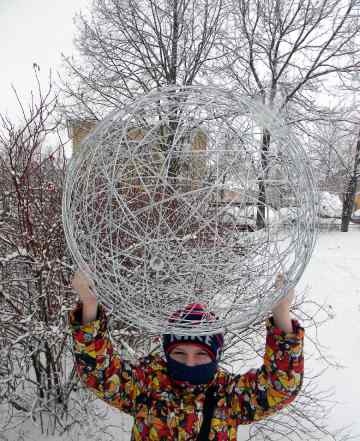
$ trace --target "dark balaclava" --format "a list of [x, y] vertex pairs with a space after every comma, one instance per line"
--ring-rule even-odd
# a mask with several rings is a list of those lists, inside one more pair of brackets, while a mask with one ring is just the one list
[[[213, 378], [217, 370], [223, 344], [224, 340], [222, 332], [217, 334], [193, 336], [185, 336], [173, 334], [163, 334], [163, 346], [167, 362], [167, 366], [169, 374], [173, 379], [178, 381], [187, 382], [194, 385], [205, 384], [209, 383]], [[169, 356], [171, 350], [179, 344], [188, 344], [197, 345], [206, 350], [211, 358], [211, 362], [206, 364], [190, 367], [176, 361]], [[214, 314], [206, 312], [204, 306], [197, 304], [190, 304], [184, 310], [178, 311], [174, 314], [174, 321], [184, 320], [194, 322], [194, 326], [204, 319], [216, 319]]]

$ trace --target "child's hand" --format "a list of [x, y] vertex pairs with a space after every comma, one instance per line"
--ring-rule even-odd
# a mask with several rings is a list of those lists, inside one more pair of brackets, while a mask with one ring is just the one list
[[72, 287], [78, 292], [80, 299], [81, 303], [87, 303], [96, 302], [97, 300], [93, 290], [95, 286], [93, 281], [84, 273], [78, 270], [74, 275], [72, 281]]
[[[292, 303], [295, 296], [295, 292], [294, 288], [290, 288], [287, 293], [287, 295], [283, 298], [273, 307], [272, 311], [274, 319], [275, 325], [285, 332], [288, 333], [293, 332], [293, 327], [290, 315], [290, 307]], [[275, 282], [275, 286], [278, 291], [283, 290], [285, 283], [285, 276], [281, 273], [277, 275]]]
[[[294, 288], [290, 288], [288, 291], [287, 295], [278, 302], [273, 309], [273, 313], [275, 309], [276, 310], [286, 309], [289, 310], [292, 303], [295, 297], [295, 292]], [[276, 289], [281, 291], [284, 287], [285, 282], [285, 278], [283, 274], [279, 273], [276, 277], [275, 284]]]
[[275, 287], [279, 290], [283, 288], [284, 287], [285, 279], [284, 275], [282, 273], [278, 273], [275, 280]]

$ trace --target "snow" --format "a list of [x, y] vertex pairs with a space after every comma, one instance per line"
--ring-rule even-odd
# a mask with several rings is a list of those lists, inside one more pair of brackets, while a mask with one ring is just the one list
[[[335, 398], [339, 403], [328, 415], [327, 423], [330, 429], [336, 429], [342, 426], [353, 425], [349, 431], [352, 435], [356, 435], [354, 439], [360, 439], [360, 427], [358, 398], [360, 394], [360, 379], [359, 375], [360, 359], [360, 250], [360, 225], [351, 225], [349, 233], [334, 231], [322, 232], [312, 258], [297, 289], [298, 293], [308, 289], [309, 296], [320, 303], [326, 302], [333, 318], [318, 329], [318, 337], [321, 343], [328, 348], [328, 352], [336, 362], [346, 366], [342, 369], [331, 368], [322, 374], [320, 384], [322, 389], [334, 388]], [[112, 433], [112, 437], [103, 435], [101, 441], [111, 439], [125, 441], [130, 439], [131, 418], [117, 411], [107, 407], [108, 419], [104, 418], [103, 424], [109, 424], [108, 431]], [[41, 436], [35, 426], [22, 427], [26, 441], [43, 441], [48, 440], [63, 441], [66, 439], [59, 437]], [[318, 368], [320, 361], [306, 360], [306, 369]], [[245, 439], [249, 429], [244, 425], [239, 431], [239, 439]], [[314, 331], [307, 330], [308, 335], [314, 338]], [[124, 430], [117, 429], [111, 425], [122, 426]], [[10, 435], [8, 439], [12, 441], [17, 440]], [[324, 441], [330, 441], [330, 439], [323, 438]]]
[[18, 248], [18, 250], [12, 253], [10, 253], [3, 257], [0, 257], [0, 263], [2, 263], [4, 264], [9, 261], [17, 258], [18, 257], [24, 257], [28, 256], [27, 250], [23, 248]]
[[[257, 208], [256, 204], [244, 207], [232, 206], [227, 207], [223, 217], [223, 222], [230, 222], [234, 220], [245, 225], [255, 227], [256, 224]], [[284, 217], [288, 214], [288, 209], [283, 209], [282, 214], [276, 210], [268, 206], [266, 208], [265, 214], [266, 222], [271, 223], [278, 222], [280, 216], [284, 221]]]
[[333, 427], [337, 424], [346, 425], [354, 423], [352, 433], [357, 434], [356, 439], [360, 439], [360, 427], [358, 398], [360, 394], [360, 379], [359, 375], [360, 359], [360, 270], [360, 226], [354, 225], [348, 233], [336, 232], [322, 233], [313, 257], [303, 277], [301, 287], [309, 286], [313, 297], [320, 301], [324, 301], [331, 305], [335, 318], [319, 329], [319, 338], [322, 344], [329, 347], [331, 355], [346, 368], [332, 371], [325, 372], [322, 378], [323, 386], [334, 387], [337, 401], [341, 402], [333, 413], [329, 415], [329, 425]]
[[321, 217], [336, 218], [341, 217], [342, 209], [342, 203], [338, 195], [323, 191], [324, 192], [320, 192], [320, 197], [319, 214]]
[[[319, 223], [326, 223], [333, 222], [338, 225], [337, 221], [341, 218], [342, 210], [342, 203], [338, 195], [327, 192], [320, 192], [319, 217]], [[235, 218], [237, 221], [251, 226], [255, 226], [256, 221], [257, 205], [244, 207], [231, 206], [227, 207], [224, 216], [224, 221], [230, 221]], [[276, 223], [290, 223], [299, 219], [299, 211], [298, 207], [283, 207], [277, 210], [270, 207], [266, 207], [266, 221], [271, 224]], [[360, 209], [352, 215], [360, 215]]]
[[296, 207], [284, 207], [279, 209], [279, 216], [282, 221], [286, 223], [289, 222], [297, 220], [298, 216], [298, 208]]

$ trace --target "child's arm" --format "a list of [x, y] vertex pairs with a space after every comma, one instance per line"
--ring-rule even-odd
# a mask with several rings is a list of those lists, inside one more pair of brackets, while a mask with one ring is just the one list
[[[267, 335], [263, 366], [256, 370], [252, 370], [244, 375], [235, 377], [230, 387], [231, 401], [230, 405], [237, 417], [238, 424], [245, 424], [262, 419], [274, 413], [293, 401], [301, 389], [304, 369], [303, 347], [304, 337], [304, 330], [296, 320], [292, 320], [290, 316], [290, 306], [294, 296], [294, 292], [292, 288], [286, 297], [279, 302], [273, 309], [273, 317], [267, 321]], [[282, 275], [278, 275], [275, 286], [282, 288], [284, 280]]]
[[228, 401], [237, 424], [248, 424], [262, 419], [276, 412], [293, 401], [301, 389], [304, 369], [303, 348], [304, 330], [297, 321], [293, 320], [292, 325], [293, 332], [287, 334], [275, 326], [274, 319], [270, 318], [267, 322], [267, 333], [265, 353], [262, 367], [250, 371], [245, 374], [234, 377], [227, 389]]
[[94, 285], [93, 281], [88, 278], [83, 272], [77, 271], [74, 276], [72, 280], [72, 287], [78, 292], [80, 300], [82, 304], [82, 320], [83, 325], [96, 319], [97, 314], [98, 304], [97, 299], [93, 291]]
[[78, 374], [83, 383], [101, 399], [129, 414], [135, 414], [136, 398], [143, 392], [145, 381], [144, 369], [140, 366], [135, 366], [124, 360], [115, 352], [108, 334], [107, 325], [107, 319], [104, 309], [97, 301], [90, 288], [90, 282], [82, 273], [76, 273], [73, 280], [73, 286], [78, 292], [81, 300], [69, 314], [69, 322], [74, 344], [75, 365]]
[[[293, 300], [295, 296], [295, 292], [292, 287], [288, 292], [287, 296], [278, 302], [272, 310], [274, 321], [276, 326], [286, 333], [290, 333], [293, 332], [291, 316], [290, 315], [290, 307]], [[282, 274], [278, 274], [276, 278], [275, 286], [279, 290], [283, 288], [284, 284], [284, 277]]]

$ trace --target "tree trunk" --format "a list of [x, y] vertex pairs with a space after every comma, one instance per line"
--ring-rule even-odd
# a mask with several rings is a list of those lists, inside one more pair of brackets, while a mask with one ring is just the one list
[[356, 191], [358, 178], [358, 170], [360, 163], [360, 130], [359, 132], [356, 147], [353, 170], [348, 183], [346, 189], [343, 200], [344, 200], [343, 205], [342, 217], [341, 230], [343, 232], [348, 232], [349, 224], [351, 219]]
[[270, 134], [268, 130], [264, 129], [262, 138], [261, 155], [261, 173], [258, 180], [259, 189], [259, 193], [257, 205], [257, 212], [256, 223], [257, 229], [261, 229], [265, 227], [266, 203], [266, 191], [265, 182], [267, 173], [268, 165], [268, 155], [270, 144]]
[[171, 53], [171, 60], [169, 76], [168, 82], [172, 85], [175, 85], [177, 81], [177, 77], [178, 55], [179, 33], [179, 25], [178, 2], [179, 1], [175, 0], [173, 4], [173, 24], [172, 22], [173, 28], [172, 44]]

